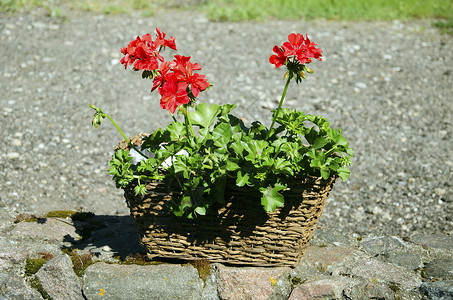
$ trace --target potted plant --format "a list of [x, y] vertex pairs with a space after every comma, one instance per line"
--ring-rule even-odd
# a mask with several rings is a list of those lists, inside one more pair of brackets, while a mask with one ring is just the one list
[[322, 61], [322, 50], [306, 36], [292, 33], [282, 46], [275, 45], [269, 62], [278, 68], [284, 66], [288, 70], [284, 76], [286, 82], [279, 105], [272, 113], [272, 122], [269, 128], [257, 121], [248, 126], [232, 114], [233, 104], [222, 105], [198, 103], [198, 95], [212, 86], [200, 72], [202, 66], [191, 62], [191, 56], [175, 55], [172, 60], [165, 60], [161, 53], [166, 47], [176, 50], [175, 37], [167, 38], [157, 27], [154, 41], [150, 34], [138, 37], [121, 50], [124, 55], [121, 62], [124, 66], [133, 65], [133, 70], [142, 72], [142, 77], [152, 79], [152, 91], [157, 90], [161, 97], [160, 107], [169, 111], [173, 121], [163, 129], [159, 128], [150, 134], [142, 134], [128, 139], [112, 118], [94, 105], [90, 105], [95, 111], [92, 124], [96, 127], [107, 117], [125, 139], [117, 148], [110, 163], [110, 172], [118, 188], [124, 189], [126, 199], [143, 244], [151, 257], [189, 259], [205, 258], [215, 262], [250, 265], [295, 265], [308, 245], [328, 194], [337, 178], [347, 179], [353, 153], [340, 129], [331, 128], [326, 118], [282, 107], [290, 82], [299, 83], [314, 71], [306, 66], [314, 59]]

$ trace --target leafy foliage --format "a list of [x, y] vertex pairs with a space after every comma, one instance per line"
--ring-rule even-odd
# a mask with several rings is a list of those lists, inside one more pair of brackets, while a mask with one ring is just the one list
[[259, 122], [253, 123], [250, 127], [246, 127], [241, 120], [229, 113], [236, 106], [199, 103], [194, 111], [188, 112], [188, 118], [191, 124], [198, 127], [198, 135], [191, 135], [183, 122], [174, 121], [164, 129], [159, 129], [144, 140], [141, 148], [154, 152], [155, 156], [142, 161], [138, 164], [134, 165], [128, 151], [120, 149], [114, 155], [110, 163], [110, 171], [118, 187], [125, 187], [137, 180], [135, 191], [138, 195], [146, 193], [145, 182], [152, 180], [172, 180], [180, 185], [182, 193], [180, 197], [174, 197], [169, 205], [175, 215], [190, 218], [206, 214], [214, 203], [223, 203], [226, 183], [228, 178], [236, 180], [236, 186], [249, 186], [261, 193], [261, 203], [266, 211], [271, 212], [285, 203], [281, 193], [287, 186], [288, 179], [294, 176], [306, 174], [319, 175], [326, 179], [332, 176], [338, 176], [345, 180], [349, 177], [349, 167], [353, 153], [339, 129], [333, 129], [325, 118], [287, 109], [278, 109], [274, 111], [273, 118], [279, 127], [271, 131]]

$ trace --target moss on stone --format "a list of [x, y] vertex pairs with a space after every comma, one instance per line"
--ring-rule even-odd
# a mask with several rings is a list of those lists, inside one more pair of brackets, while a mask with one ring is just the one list
[[297, 277], [293, 277], [291, 278], [290, 279], [291, 285], [291, 289], [293, 289], [298, 286], [304, 283], [307, 280], [302, 280], [301, 278]]
[[389, 287], [394, 293], [395, 291], [395, 293], [399, 291], [400, 289], [399, 285], [396, 283], [391, 283], [390, 285], [389, 283]]
[[44, 289], [41, 283], [35, 274], [36, 274], [45, 263], [53, 257], [53, 255], [49, 253], [44, 253], [40, 253], [43, 257], [35, 258], [27, 258], [25, 265], [25, 274], [29, 282], [31, 287], [38, 291], [45, 300], [50, 300], [52, 299]]
[[70, 218], [74, 221], [85, 221], [95, 216], [95, 214], [91, 212], [78, 212], [71, 210], [53, 210], [55, 211], [50, 211], [43, 217], [48, 218]]
[[32, 276], [37, 273], [42, 266], [47, 262], [47, 260], [43, 258], [28, 258], [26, 259], [25, 270], [25, 275], [28, 276]]
[[41, 283], [39, 279], [35, 276], [34, 276], [28, 281], [30, 282], [30, 286], [39, 292], [43, 298], [43, 299], [48, 300], [52, 300], [52, 297], [46, 292]]
[[75, 214], [78, 212], [71, 210], [53, 210], [55, 211], [50, 211], [43, 217], [48, 218], [52, 218], [50, 217], [59, 218], [68, 218], [73, 217], [71, 216]]

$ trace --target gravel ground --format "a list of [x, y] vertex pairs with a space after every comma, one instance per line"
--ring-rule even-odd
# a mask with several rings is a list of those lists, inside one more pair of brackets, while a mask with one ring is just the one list
[[415, 233], [453, 234], [453, 228], [453, 106], [452, 97], [453, 75], [453, 39], [430, 27], [430, 21], [394, 22], [269, 21], [262, 23], [211, 23], [202, 15], [191, 12], [172, 12], [149, 18], [135, 18], [124, 16], [101, 16], [86, 14], [70, 14], [66, 21], [38, 14], [0, 15], [1, 46], [0, 51], [1, 78], [0, 103], [0, 206], [17, 212], [40, 213], [57, 209], [79, 209], [100, 214], [128, 214], [126, 204], [107, 173], [109, 157], [120, 138], [114, 127], [106, 122], [98, 129], [91, 128], [92, 112], [87, 103], [93, 103], [114, 117], [128, 135], [151, 131], [168, 123], [171, 117], [159, 108], [158, 95], [149, 93], [151, 82], [142, 79], [138, 73], [127, 71], [119, 64], [120, 49], [137, 35], [152, 32], [157, 25], [165, 32], [176, 37], [179, 54], [189, 55], [203, 66], [203, 72], [214, 85], [200, 100], [208, 102], [237, 104], [236, 114], [249, 122], [257, 120], [270, 125], [270, 109], [275, 108], [283, 88], [283, 70], [275, 68], [267, 62], [273, 46], [284, 41], [290, 32], [308, 33], [324, 52], [324, 61], [311, 63], [315, 73], [300, 85], [290, 87], [285, 106], [328, 117], [333, 126], [342, 128], [356, 154], [349, 181], [345, 183], [338, 181], [330, 196], [320, 224], [350, 232], [409, 236]]

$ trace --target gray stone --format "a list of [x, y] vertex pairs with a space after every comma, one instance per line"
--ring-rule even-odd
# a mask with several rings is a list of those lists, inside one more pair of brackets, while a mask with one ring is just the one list
[[[85, 252], [89, 251], [93, 253], [99, 260], [111, 262], [116, 262], [118, 256], [124, 259], [129, 255], [144, 251], [140, 245], [138, 237], [132, 218], [128, 216], [95, 216], [88, 221], [92, 224], [100, 224], [99, 228], [92, 231], [87, 239], [79, 240], [73, 242], [73, 246]], [[75, 222], [75, 225], [78, 229], [91, 224], [86, 222]]]
[[387, 299], [385, 300], [395, 299], [395, 293], [390, 287], [383, 283], [373, 282], [366, 282], [361, 285], [359, 284], [347, 286], [343, 291], [344, 298], [349, 299], [359, 300], [378, 299]]
[[414, 270], [421, 267], [421, 259], [419, 255], [411, 252], [406, 242], [401, 239], [397, 237], [375, 237], [364, 239], [361, 243], [361, 245], [366, 252], [371, 255], [382, 261], [391, 263], [405, 268], [409, 270]]
[[304, 255], [301, 260], [301, 263], [306, 263], [315, 267], [322, 272], [326, 271], [328, 267], [336, 265], [343, 264], [348, 261], [353, 261], [359, 257], [363, 257], [364, 254], [354, 249], [341, 246], [339, 247], [326, 247], [310, 246], [306, 251]]
[[12, 270], [6, 277], [0, 285], [0, 299], [3, 300], [42, 300], [41, 294], [29, 286], [24, 278], [20, 274], [18, 270]]
[[415, 235], [410, 238], [410, 242], [420, 246], [424, 249], [428, 256], [439, 258], [446, 258], [453, 259], [453, 236], [443, 235]]
[[0, 232], [4, 232], [13, 227], [14, 216], [13, 215], [10, 211], [4, 208], [1, 208], [0, 211]]
[[297, 285], [306, 281], [312, 278], [321, 276], [323, 274], [318, 267], [313, 266], [315, 265], [310, 264], [305, 261], [300, 262], [295, 268], [291, 270], [290, 275], [291, 273], [291, 279], [293, 286], [297, 286]]
[[358, 276], [363, 278], [370, 282], [373, 282], [389, 284], [393, 284], [404, 290], [411, 290], [416, 288], [421, 284], [421, 280], [412, 272], [410, 272], [403, 268], [371, 258], [361, 258], [353, 262], [350, 261], [346, 263], [336, 266], [331, 266], [329, 269], [333, 275], [354, 276]]
[[73, 271], [72, 261], [68, 255], [65, 254], [56, 256], [46, 263], [36, 274], [41, 283], [44, 290], [54, 299], [79, 299], [83, 300], [82, 289], [78, 278]]
[[373, 256], [376, 256], [383, 253], [393, 251], [402, 251], [407, 249], [406, 243], [399, 238], [395, 237], [387, 237], [372, 237], [364, 239], [360, 242], [362, 246], [366, 252]]
[[420, 293], [432, 300], [449, 300], [453, 299], [453, 281], [439, 281], [435, 282], [423, 282], [419, 288]]
[[427, 275], [431, 277], [435, 277], [441, 280], [453, 280], [453, 260], [449, 259], [436, 259], [427, 264], [426, 264], [425, 268]]
[[321, 278], [317, 278], [306, 282], [300, 285], [293, 290], [288, 300], [311, 299], [342, 299], [343, 291], [352, 287], [361, 284], [358, 280], [351, 278], [339, 276], [322, 276]]
[[217, 288], [216, 277], [212, 274], [207, 277], [205, 284], [204, 282], [204, 287], [202, 293], [201, 299], [204, 300], [216, 300], [220, 299], [218, 293]]
[[279, 293], [281, 291], [279, 286], [286, 285], [284, 276], [281, 274], [288, 274], [291, 268], [287, 267], [267, 268], [249, 267], [227, 267], [220, 264], [215, 264], [215, 274], [218, 284], [219, 297], [222, 299], [267, 299], [275, 293]]
[[56, 218], [45, 218], [38, 222], [22, 222], [18, 223], [14, 229], [10, 233], [13, 237], [18, 238], [27, 238], [43, 240], [48, 241], [55, 241], [62, 242], [68, 238], [75, 239], [79, 239], [80, 237], [76, 232], [76, 230], [72, 223], [67, 220]]
[[392, 264], [406, 268], [408, 270], [415, 270], [422, 266], [422, 264], [420, 256], [416, 254], [404, 251], [400, 252], [385, 252], [377, 256], [376, 258], [384, 262], [392, 263]]
[[315, 246], [320, 246], [320, 247], [328, 245], [340, 246], [341, 245], [348, 246], [352, 246], [354, 247], [358, 245], [358, 237], [353, 234], [346, 234], [342, 231], [336, 229], [324, 227], [319, 225], [315, 230], [313, 239], [310, 241], [310, 245]]
[[28, 256], [30, 252], [26, 250], [22, 252], [22, 249], [16, 245], [11, 245], [7, 239], [0, 237], [0, 270], [5, 270], [10, 268], [17, 264], [18, 264]]
[[200, 299], [202, 294], [203, 284], [196, 269], [188, 265], [172, 265], [168, 264], [154, 265], [128, 265], [108, 264], [101, 262], [92, 265], [87, 268], [83, 277], [83, 290], [84, 294], [87, 299], [180, 299]]

